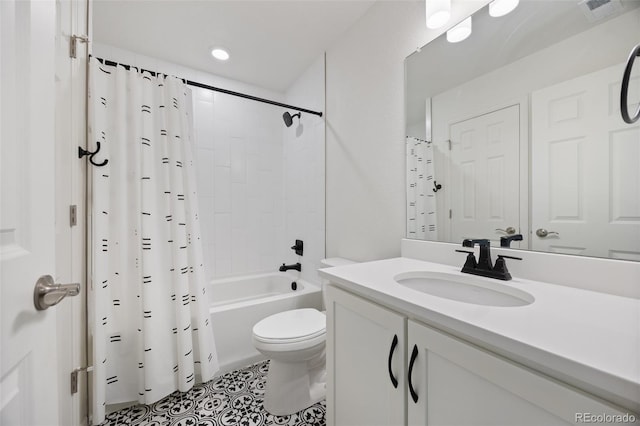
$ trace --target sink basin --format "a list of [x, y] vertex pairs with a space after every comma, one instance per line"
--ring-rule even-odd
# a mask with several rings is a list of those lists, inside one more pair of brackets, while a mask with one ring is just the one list
[[443, 298], [471, 304], [504, 307], [526, 306], [532, 303], [535, 299], [530, 293], [493, 281], [489, 278], [485, 279], [479, 277], [427, 271], [413, 271], [400, 274], [394, 277], [395, 281], [399, 284], [417, 291]]

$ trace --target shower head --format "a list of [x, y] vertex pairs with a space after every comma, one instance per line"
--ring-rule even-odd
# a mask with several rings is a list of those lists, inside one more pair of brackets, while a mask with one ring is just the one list
[[285, 112], [283, 115], [283, 119], [285, 123], [286, 126], [289, 127], [292, 125], [293, 119], [294, 117], [298, 117], [300, 120], [301, 114], [299, 111], [297, 114], [292, 115], [288, 112]]

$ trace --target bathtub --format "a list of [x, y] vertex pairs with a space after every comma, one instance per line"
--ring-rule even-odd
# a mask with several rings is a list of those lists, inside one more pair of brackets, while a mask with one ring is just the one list
[[[275, 313], [298, 308], [311, 308], [322, 309], [322, 294], [319, 286], [297, 278], [290, 273], [269, 273], [264, 274], [221, 279], [211, 281], [208, 290], [210, 305], [210, 317], [213, 328], [221, 373], [265, 359], [252, 345], [252, 327], [260, 320]], [[296, 283], [297, 290], [292, 289], [292, 282]]]

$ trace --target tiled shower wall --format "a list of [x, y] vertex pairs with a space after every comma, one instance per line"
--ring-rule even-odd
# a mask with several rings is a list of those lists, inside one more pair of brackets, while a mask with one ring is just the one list
[[[292, 127], [286, 128], [282, 119], [284, 109], [198, 88], [193, 88], [195, 151], [205, 267], [208, 279], [261, 272], [276, 271], [280, 264], [300, 261], [303, 265], [302, 277], [318, 284], [317, 269], [325, 252], [324, 169], [324, 119], [304, 113], [299, 124], [296, 118]], [[283, 94], [227, 79], [111, 46], [93, 43], [93, 55], [148, 69], [154, 70], [223, 88], [319, 111], [324, 111], [324, 57], [320, 58]], [[305, 241], [305, 255], [300, 258], [290, 249], [296, 238]]]
[[[299, 257], [291, 250], [287, 250], [283, 260], [290, 264], [299, 261], [302, 265], [302, 278], [319, 284], [320, 280], [316, 270], [321, 267], [320, 261], [325, 255], [325, 118], [303, 112], [300, 120], [296, 119], [290, 128], [284, 128], [284, 177], [285, 207], [285, 248], [291, 247], [296, 239], [304, 240], [304, 257]], [[325, 111], [325, 64], [323, 55], [308, 68], [286, 92], [286, 103], [315, 111]]]
[[286, 243], [284, 237], [283, 146], [283, 130], [282, 111], [272, 106], [202, 89], [194, 89], [194, 122], [197, 150], [198, 187], [207, 275], [212, 278], [266, 271], [275, 271], [281, 263]]

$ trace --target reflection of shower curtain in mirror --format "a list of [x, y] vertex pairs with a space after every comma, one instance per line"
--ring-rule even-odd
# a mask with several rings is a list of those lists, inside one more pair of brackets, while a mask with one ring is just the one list
[[406, 139], [407, 201], [407, 238], [436, 241], [438, 237], [436, 222], [437, 222], [436, 207], [436, 194], [433, 190], [434, 182], [433, 143], [407, 135]]

